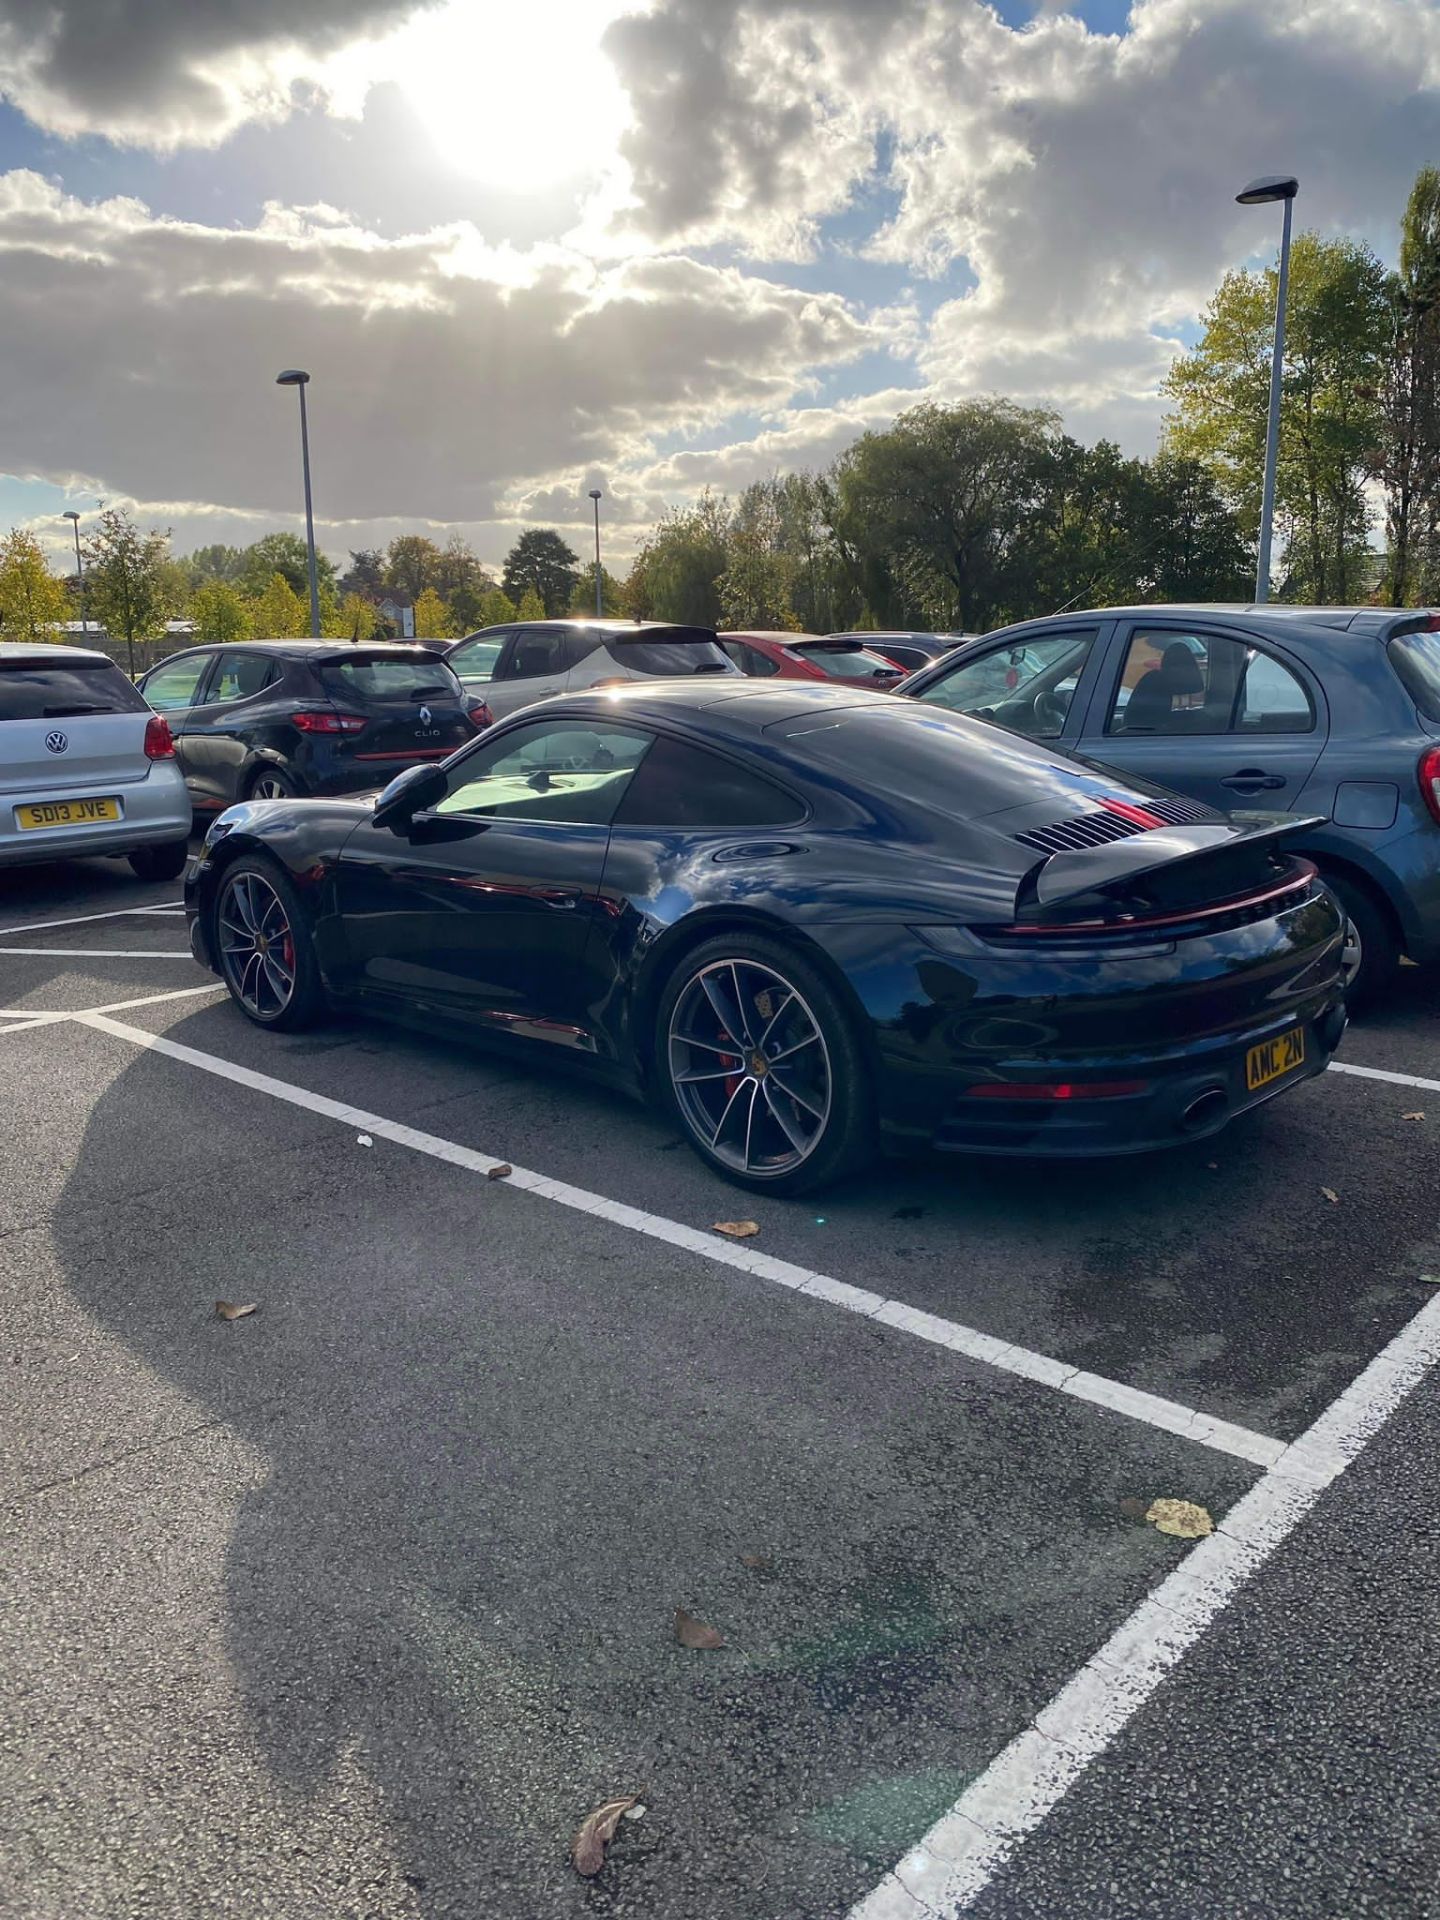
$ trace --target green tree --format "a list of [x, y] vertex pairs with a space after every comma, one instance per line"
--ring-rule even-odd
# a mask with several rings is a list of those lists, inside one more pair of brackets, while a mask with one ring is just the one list
[[482, 628], [507, 624], [516, 618], [516, 608], [514, 602], [497, 586], [487, 591], [481, 598], [477, 625]]
[[64, 582], [50, 571], [36, 536], [22, 528], [15, 528], [0, 544], [0, 633], [10, 639], [54, 641], [58, 637], [54, 629], [71, 617], [70, 599]]
[[[308, 552], [305, 539], [287, 532], [275, 532], [265, 536], [244, 551], [238, 583], [246, 593], [258, 597], [266, 591], [273, 575], [279, 573], [295, 593], [308, 603]], [[336, 568], [326, 555], [317, 551], [317, 581], [322, 592], [335, 589], [336, 584]]]
[[1440, 586], [1440, 169], [1425, 168], [1417, 175], [1402, 219], [1399, 270], [1388, 282], [1393, 342], [1379, 395], [1383, 425], [1373, 469], [1385, 493], [1387, 549], [1381, 598], [1395, 606], [1427, 601]]
[[982, 630], [1021, 607], [1030, 591], [1027, 571], [1040, 530], [1047, 464], [1051, 461], [1059, 421], [1052, 413], [996, 399], [979, 399], [946, 408], [928, 403], [907, 411], [888, 431], [867, 433], [836, 463], [837, 533], [854, 560], [864, 603], [882, 613], [887, 624]]
[[438, 586], [444, 557], [434, 541], [422, 535], [402, 535], [392, 540], [386, 553], [385, 572], [385, 585], [408, 601], [416, 602], [427, 588]]
[[307, 600], [302, 600], [283, 573], [275, 571], [262, 591], [252, 602], [252, 621], [256, 638], [285, 639], [306, 637], [310, 630], [307, 587]]
[[795, 630], [800, 627], [792, 606], [792, 585], [796, 562], [785, 546], [781, 483], [774, 481], [758, 483], [747, 488], [740, 498], [729, 529], [726, 567], [715, 582], [722, 620], [730, 629]]
[[416, 639], [442, 639], [455, 637], [449, 608], [435, 587], [426, 587], [414, 602], [414, 630]]
[[345, 592], [357, 592], [377, 599], [384, 591], [385, 558], [380, 550], [350, 550], [351, 567], [338, 583]]
[[532, 589], [542, 602], [548, 617], [561, 616], [572, 602], [580, 576], [577, 556], [558, 533], [547, 529], [526, 529], [506, 557], [503, 578], [504, 592], [517, 602], [527, 589]]
[[190, 617], [194, 623], [196, 640], [211, 643], [224, 643], [248, 639], [252, 633], [250, 605], [236, 587], [222, 579], [210, 579], [197, 587], [190, 598]]
[[217, 581], [233, 585], [239, 581], [244, 569], [243, 551], [233, 546], [217, 543], [194, 550], [179, 563], [185, 568], [192, 591], [207, 583]]
[[[585, 569], [577, 586], [568, 611], [574, 617], [593, 616], [595, 611], [595, 569], [592, 561]], [[624, 605], [624, 585], [602, 565], [601, 570], [602, 609], [605, 617], [614, 617], [622, 612]]]
[[[1393, 311], [1384, 269], [1367, 246], [1305, 232], [1294, 241], [1289, 284], [1279, 452], [1276, 473], [1277, 521], [1283, 537], [1287, 596], [1318, 601], [1345, 601], [1359, 593], [1367, 567], [1370, 510], [1365, 488], [1382, 438], [1381, 388], [1393, 335]], [[1276, 286], [1276, 272], [1227, 274], [1206, 312], [1203, 338], [1173, 367], [1165, 388], [1177, 407], [1167, 423], [1167, 447], [1209, 465], [1229, 501], [1238, 508], [1248, 538], [1258, 529]]]
[[635, 618], [654, 618], [714, 627], [722, 623], [717, 582], [729, 564], [730, 508], [726, 500], [707, 491], [689, 507], [669, 509], [638, 552], [624, 589], [624, 611]]
[[515, 618], [522, 621], [538, 621], [548, 617], [544, 603], [534, 586], [526, 586], [523, 591], [515, 608]]
[[125, 639], [130, 676], [136, 673], [135, 643], [162, 635], [169, 610], [166, 600], [166, 567], [169, 535], [155, 530], [143, 535], [123, 508], [103, 511], [84, 548], [87, 593], [92, 616], [100, 621], [112, 637]]

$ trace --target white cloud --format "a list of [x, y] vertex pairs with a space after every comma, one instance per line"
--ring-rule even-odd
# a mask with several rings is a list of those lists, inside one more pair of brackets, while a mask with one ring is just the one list
[[560, 248], [493, 249], [465, 225], [387, 241], [331, 209], [270, 208], [255, 228], [225, 229], [156, 218], [132, 199], [87, 205], [33, 174], [0, 175], [0, 334], [17, 377], [0, 385], [0, 442], [10, 468], [65, 484], [74, 477], [141, 501], [274, 514], [291, 508], [296, 492], [294, 398], [272, 384], [281, 366], [308, 366], [317, 511], [328, 521], [427, 520], [476, 524], [507, 516], [513, 495], [576, 468], [634, 466], [662, 434], [708, 431], [735, 414], [786, 407], [820, 369], [885, 346], [895, 333], [891, 316], [873, 322], [836, 294], [806, 292], [675, 254], [598, 264]]

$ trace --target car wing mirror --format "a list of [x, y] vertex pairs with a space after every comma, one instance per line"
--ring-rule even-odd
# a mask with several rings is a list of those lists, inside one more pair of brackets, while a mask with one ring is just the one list
[[417, 814], [437, 804], [447, 794], [447, 778], [442, 768], [434, 765], [418, 765], [403, 770], [383, 789], [375, 805], [372, 822], [378, 827], [387, 827], [396, 832], [404, 832]]

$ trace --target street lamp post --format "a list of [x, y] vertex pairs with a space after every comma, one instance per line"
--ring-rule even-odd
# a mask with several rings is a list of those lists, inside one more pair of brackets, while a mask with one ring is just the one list
[[308, 427], [305, 389], [311, 379], [307, 371], [289, 368], [277, 376], [276, 384], [297, 387], [299, 392], [309, 584], [311, 637], [319, 639], [321, 628], [308, 444]]
[[82, 636], [88, 636], [87, 599], [79, 533], [80, 514], [74, 510], [67, 510], [62, 516], [72, 523], [74, 538], [77, 575], [82, 615]]
[[602, 496], [600, 488], [590, 489], [589, 495], [594, 508], [595, 548], [595, 608], [597, 618], [603, 617], [602, 580], [600, 538], [599, 505]]
[[1236, 198], [1240, 205], [1254, 205], [1282, 201], [1284, 208], [1272, 357], [1267, 433], [1255, 592], [1256, 602], [1268, 601], [1275, 480], [1283, 370], [1285, 320], [1293, 203], [1298, 191], [1298, 180], [1293, 176], [1266, 176], [1251, 182]]

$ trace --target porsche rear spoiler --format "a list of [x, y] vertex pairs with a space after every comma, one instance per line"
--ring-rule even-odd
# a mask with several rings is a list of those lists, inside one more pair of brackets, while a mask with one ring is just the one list
[[1299, 832], [1325, 824], [1321, 816], [1273, 816], [1254, 825], [1218, 822], [1165, 826], [1095, 847], [1054, 853], [1024, 876], [1016, 893], [1017, 920], [1043, 912], [1065, 902], [1150, 873], [1228, 851], [1247, 853], [1277, 847]]

